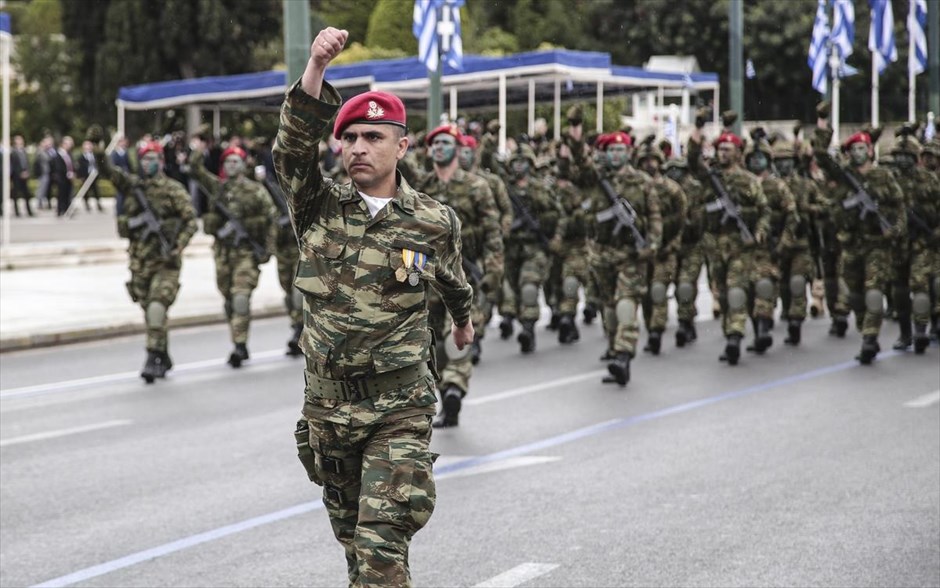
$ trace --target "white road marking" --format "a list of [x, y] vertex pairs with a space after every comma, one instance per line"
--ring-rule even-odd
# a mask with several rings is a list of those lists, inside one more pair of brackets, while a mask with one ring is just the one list
[[115, 427], [131, 425], [133, 421], [129, 420], [115, 420], [105, 422], [67, 429], [63, 429], [27, 435], [0, 440], [0, 447], [5, 447], [29, 442], [45, 440], [69, 436], [77, 434], [101, 430]]
[[[486, 462], [467, 468], [449, 472], [435, 476], [438, 480], [450, 478], [469, 476], [532, 465], [538, 465], [558, 461], [562, 458], [555, 456], [522, 456], [508, 458], [491, 462]], [[440, 467], [474, 458], [467, 456], [441, 456], [434, 465]]]
[[475, 585], [475, 588], [512, 588], [520, 585], [539, 576], [546, 574], [560, 566], [557, 564], [551, 564], [527, 562], [483, 582]]
[[931, 393], [923, 395], [919, 397], [904, 403], [904, 407], [917, 408], [924, 408], [936, 403], [940, 402], [940, 389]]
[[599, 378], [607, 374], [607, 370], [597, 370], [590, 372], [576, 375], [513, 389], [508, 390], [500, 393], [479, 397], [473, 396], [463, 401], [463, 404], [472, 406], [477, 405], [500, 401], [509, 398], [547, 389], [569, 385], [587, 380]]

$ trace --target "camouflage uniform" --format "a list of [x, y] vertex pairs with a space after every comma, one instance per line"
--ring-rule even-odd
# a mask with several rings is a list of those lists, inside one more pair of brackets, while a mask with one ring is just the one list
[[[419, 179], [415, 189], [452, 208], [461, 222], [462, 259], [477, 266], [484, 274], [480, 283], [474, 285], [474, 302], [471, 314], [475, 327], [481, 334], [485, 328], [482, 298], [486, 292], [496, 291], [501, 283], [504, 266], [502, 234], [499, 225], [499, 214], [488, 183], [482, 178], [458, 168], [448, 182], [442, 182], [434, 171]], [[445, 392], [452, 386], [459, 389], [461, 396], [465, 396], [468, 390], [472, 367], [470, 354], [460, 354], [450, 359], [444, 351], [444, 341], [450, 334], [450, 321], [441, 297], [431, 291], [429, 299], [429, 323], [435, 331], [439, 345], [438, 361], [441, 366], [439, 388]]]
[[[161, 355], [161, 360], [167, 370], [172, 364], [167, 353], [167, 312], [175, 300], [180, 287], [179, 279], [182, 262], [182, 252], [197, 229], [195, 214], [188, 194], [182, 185], [161, 173], [151, 178], [142, 179], [110, 164], [110, 159], [100, 150], [96, 150], [95, 157], [102, 177], [111, 181], [116, 189], [127, 195], [122, 212], [117, 218], [118, 235], [129, 240], [128, 254], [131, 279], [126, 285], [132, 300], [140, 305], [145, 314], [147, 350]], [[129, 221], [145, 211], [133, 193], [138, 189], [142, 191], [154, 214], [160, 222], [162, 231], [173, 248], [169, 257], [163, 257], [157, 237], [142, 238], [143, 228], [129, 229]]]
[[302, 294], [293, 284], [299, 260], [298, 242], [290, 221], [290, 217], [282, 191], [276, 181], [269, 177], [265, 177], [262, 184], [270, 195], [276, 207], [277, 215], [275, 223], [276, 227], [276, 234], [273, 248], [276, 259], [279, 282], [285, 295], [284, 302], [293, 332], [292, 337], [288, 343], [288, 355], [296, 355], [302, 353], [299, 347], [299, 339], [303, 326], [303, 301]]
[[681, 347], [697, 338], [694, 322], [697, 313], [696, 302], [698, 291], [697, 286], [705, 260], [704, 246], [702, 240], [705, 227], [705, 191], [701, 183], [688, 172], [688, 165], [685, 159], [672, 159], [665, 164], [664, 174], [679, 183], [687, 199], [687, 214], [677, 258], [678, 269], [675, 280], [676, 285], [677, 310], [679, 325], [676, 334], [676, 346]]
[[[531, 149], [523, 145], [514, 153], [510, 163], [516, 159], [526, 159], [529, 165], [529, 172], [515, 179], [507, 188], [514, 207], [514, 227], [506, 241], [505, 260], [505, 272], [508, 288], [504, 288], [504, 295], [500, 305], [500, 313], [503, 317], [500, 325], [501, 335], [504, 339], [512, 335], [513, 321], [517, 317], [523, 327], [518, 339], [524, 354], [535, 350], [534, 326], [541, 314], [538, 299], [540, 289], [548, 274], [547, 244], [554, 238], [562, 212], [557, 200], [548, 184], [531, 175], [531, 171], [535, 164], [535, 158]], [[523, 212], [527, 212], [538, 225], [536, 231], [525, 222]]]
[[577, 308], [580, 287], [589, 284], [590, 277], [588, 233], [590, 200], [582, 189], [562, 173], [558, 178], [556, 186], [564, 213], [555, 247], [561, 260], [561, 272], [562, 280], [558, 310], [560, 316], [559, 329], [559, 342], [564, 343], [572, 343], [580, 338], [574, 319]]
[[[931, 281], [940, 279], [940, 204], [940, 180], [936, 175], [917, 164], [922, 149], [912, 137], [903, 136], [892, 150], [898, 168], [895, 177], [905, 197], [908, 220], [908, 239], [900, 240], [895, 243], [893, 255], [895, 276], [894, 300], [902, 335], [894, 349], [907, 349], [913, 341], [915, 353], [923, 354], [929, 344], [928, 326], [931, 312]], [[914, 336], [911, 332], [911, 320], [913, 316]]]
[[840, 293], [833, 313], [835, 321], [844, 325], [850, 311], [855, 313], [857, 327], [863, 335], [862, 351], [858, 358], [862, 363], [869, 364], [881, 348], [877, 341], [883, 318], [883, 287], [891, 281], [891, 249], [893, 240], [907, 237], [906, 216], [904, 212], [904, 196], [890, 171], [873, 165], [865, 174], [852, 170], [852, 174], [865, 188], [890, 226], [887, 232], [882, 231], [877, 214], [868, 213], [863, 219], [857, 206], [846, 208], [845, 201], [854, 195], [850, 187], [842, 182], [843, 167], [829, 155], [826, 147], [830, 144], [832, 129], [816, 128], [814, 139], [814, 153], [819, 164], [832, 178], [840, 182], [833, 190], [831, 209], [843, 252], [839, 269], [840, 281]]
[[260, 184], [242, 175], [222, 181], [203, 166], [200, 152], [195, 151], [190, 162], [190, 175], [209, 196], [208, 210], [203, 216], [203, 231], [216, 237], [213, 247], [216, 270], [216, 286], [224, 298], [224, 310], [229, 323], [232, 343], [244, 346], [247, 342], [250, 323], [250, 296], [258, 284], [261, 263], [265, 263], [269, 257], [258, 259], [249, 244], [244, 242], [235, 246], [230, 239], [219, 238], [219, 234], [228, 223], [221, 213], [215, 208], [217, 202], [221, 203], [242, 225], [252, 241], [265, 248], [274, 240], [277, 213], [269, 195]]
[[[317, 140], [342, 100], [334, 88], [324, 81], [320, 101], [309, 96], [294, 83], [283, 104], [274, 155], [278, 178], [288, 199], [295, 229], [300, 238], [301, 261], [295, 285], [304, 293], [305, 327], [301, 342], [306, 358], [306, 400], [297, 434], [300, 453], [314, 458], [304, 462], [313, 481], [324, 486], [323, 498], [336, 537], [345, 549], [350, 586], [410, 585], [407, 555], [411, 537], [429, 521], [436, 498], [429, 447], [431, 418], [435, 412], [436, 388], [427, 363], [431, 361], [432, 333], [428, 328], [427, 291], [432, 286], [439, 291], [456, 324], [463, 325], [469, 320], [472, 292], [461, 267], [460, 223], [451, 209], [416, 191], [399, 178], [399, 190], [392, 203], [373, 218], [353, 184], [339, 185], [321, 177], [315, 159]], [[428, 255], [420, 272], [404, 265], [403, 256], [409, 251]]]
[[[629, 362], [634, 357], [639, 330], [637, 314], [647, 289], [647, 263], [660, 246], [662, 238], [662, 220], [659, 201], [649, 176], [627, 164], [618, 171], [596, 176], [595, 185], [591, 190], [591, 209], [588, 217], [592, 242], [590, 262], [603, 310], [603, 321], [609, 349], [603, 358], [612, 360], [608, 368], [617, 384], [624, 385], [629, 381]], [[619, 222], [616, 217], [605, 222], [598, 220], [597, 215], [615, 206], [600, 185], [602, 177], [606, 177], [617, 196], [631, 205], [636, 214], [634, 222], [639, 233], [646, 240], [646, 247], [641, 249], [632, 230], [623, 226], [617, 229]]]

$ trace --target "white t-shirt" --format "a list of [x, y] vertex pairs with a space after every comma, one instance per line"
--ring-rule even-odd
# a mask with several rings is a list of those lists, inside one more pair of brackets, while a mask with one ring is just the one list
[[373, 219], [393, 198], [372, 197], [360, 191], [358, 192], [367, 205], [371, 216]]

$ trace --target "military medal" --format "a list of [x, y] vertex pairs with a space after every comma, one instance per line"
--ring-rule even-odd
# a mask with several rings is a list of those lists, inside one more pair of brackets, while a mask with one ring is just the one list
[[420, 274], [423, 270], [427, 262], [427, 255], [423, 253], [414, 251], [409, 249], [402, 249], [402, 258], [404, 265], [405, 271], [410, 270], [407, 277], [409, 285], [414, 286], [418, 285], [420, 278]]

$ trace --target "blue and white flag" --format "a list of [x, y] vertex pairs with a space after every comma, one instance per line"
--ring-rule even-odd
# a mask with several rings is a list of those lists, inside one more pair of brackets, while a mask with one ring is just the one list
[[828, 88], [827, 71], [827, 44], [830, 32], [827, 9], [827, 0], [818, 0], [817, 9], [808, 56], [808, 64], [812, 71], [812, 86], [818, 93], [825, 94]]
[[912, 50], [909, 55], [909, 70], [916, 76], [927, 70], [927, 45], [926, 34], [927, 4], [926, 0], [911, 0], [908, 22], [908, 32], [911, 38]]
[[855, 21], [855, 10], [852, 0], [835, 0], [834, 5], [834, 10], [832, 34], [832, 42], [836, 49], [843, 63], [853, 52], [855, 33], [854, 25]]
[[868, 47], [872, 54], [873, 61], [880, 75], [887, 66], [888, 62], [897, 61], [897, 52], [894, 37], [894, 22], [892, 6], [889, 0], [868, 0], [871, 8], [871, 23]]
[[7, 35], [11, 35], [11, 27], [9, 14], [0, 12], [0, 34]]
[[462, 69], [462, 58], [463, 54], [460, 17], [460, 7], [464, 5], [465, 0], [415, 0], [413, 15], [413, 34], [418, 40], [418, 58], [431, 71], [437, 71], [441, 57], [454, 69]]
[[755, 79], [757, 75], [755, 66], [751, 59], [747, 59], [745, 69], [745, 77], [748, 79]]

